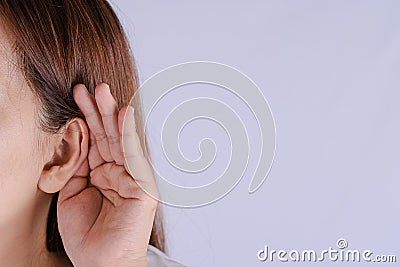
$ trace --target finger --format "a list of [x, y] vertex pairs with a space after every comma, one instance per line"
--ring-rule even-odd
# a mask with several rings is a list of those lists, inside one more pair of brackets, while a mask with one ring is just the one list
[[95, 92], [95, 97], [99, 111], [100, 112], [103, 124], [107, 137], [108, 143], [110, 150], [112, 156], [115, 162], [119, 165], [123, 165], [123, 159], [120, 142], [120, 136], [118, 128], [118, 109], [117, 104], [111, 93], [108, 85], [104, 83], [97, 85]]
[[104, 129], [100, 113], [99, 113], [97, 105], [93, 96], [89, 93], [84, 85], [80, 84], [75, 87], [73, 93], [74, 99], [77, 104], [84, 115], [86, 119], [90, 131], [93, 132], [94, 137], [99, 152], [101, 156], [105, 161], [109, 162], [113, 161], [110, 151], [107, 139], [107, 136]]
[[[117, 193], [121, 197], [125, 199], [140, 199], [147, 198], [146, 194], [143, 191], [136, 183], [134, 179], [125, 171], [124, 167], [111, 163], [107, 163], [100, 166], [94, 170], [90, 174], [91, 180], [91, 184], [96, 187], [103, 190], [112, 190]], [[115, 201], [112, 202], [116, 205]], [[112, 199], [115, 200], [115, 198]]]
[[114, 206], [119, 206], [122, 201], [124, 200], [116, 191], [109, 189], [104, 189], [97, 186], [95, 188], [101, 192], [102, 196], [106, 198], [109, 202], [111, 204]]
[[88, 160], [90, 169], [94, 169], [104, 163], [105, 163], [105, 161], [100, 154], [100, 153], [97, 146], [94, 135], [91, 131], [90, 133], [90, 140], [88, 156]]
[[134, 110], [132, 106], [129, 106], [122, 108], [119, 114], [118, 119], [118, 127], [123, 139], [123, 145], [122, 149], [124, 157], [127, 158], [140, 157], [144, 157], [143, 149], [142, 149], [139, 136], [138, 137], [136, 126], [134, 115]]
[[156, 198], [158, 197], [158, 193], [154, 177], [153, 171], [149, 162], [145, 156], [137, 132], [134, 115], [134, 110], [132, 106], [128, 106], [121, 109], [118, 120], [120, 132], [122, 133], [123, 153], [124, 158], [125, 162], [125, 169], [135, 180], [144, 190], [152, 196]]

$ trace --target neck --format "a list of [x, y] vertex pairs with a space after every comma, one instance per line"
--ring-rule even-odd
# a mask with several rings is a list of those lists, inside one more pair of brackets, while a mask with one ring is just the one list
[[11, 220], [0, 225], [0, 261], [2, 266], [13, 266], [17, 267], [21, 266], [67, 266], [65, 259], [48, 252], [46, 248], [46, 236], [47, 216], [52, 196], [39, 191], [38, 191], [32, 204], [22, 210], [15, 211], [15, 215]]

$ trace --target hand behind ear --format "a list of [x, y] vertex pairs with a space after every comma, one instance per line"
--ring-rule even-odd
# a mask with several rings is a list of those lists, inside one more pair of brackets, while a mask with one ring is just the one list
[[[138, 185], [137, 181], [147, 181], [153, 185], [154, 181], [152, 169], [144, 154], [137, 135], [133, 111], [131, 107], [125, 107], [119, 111], [108, 86], [100, 83], [95, 90], [95, 98], [89, 93], [83, 85], [77, 85], [74, 90], [74, 99], [85, 116], [90, 132], [90, 145], [87, 158], [68, 182], [60, 191], [57, 205], [58, 215], [58, 225], [65, 249], [74, 266], [147, 266], [146, 255], [155, 213], [157, 201], [145, 193]], [[131, 174], [124, 164], [126, 158], [131, 159], [135, 168]], [[128, 146], [126, 152], [122, 148], [122, 137], [127, 140]], [[132, 126], [123, 128], [122, 124], [125, 116], [126, 125]], [[87, 178], [90, 171], [90, 187]]]
[[65, 131], [60, 140], [57, 140], [55, 146], [52, 159], [51, 161], [47, 163], [43, 170], [38, 182], [38, 187], [43, 191], [47, 193], [54, 193], [60, 191], [65, 186], [69, 179], [77, 173], [77, 171], [82, 172], [84, 171], [78, 168], [86, 168], [87, 164], [87, 172], [89, 172], [89, 168], [87, 163], [88, 147], [89, 138], [87, 125], [81, 118], [75, 118], [69, 121], [65, 127]]

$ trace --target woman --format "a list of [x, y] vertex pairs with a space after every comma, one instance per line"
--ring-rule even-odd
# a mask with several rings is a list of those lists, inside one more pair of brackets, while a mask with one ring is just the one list
[[[139, 188], [135, 179], [153, 181], [141, 115], [140, 102], [135, 98], [134, 109], [127, 105], [138, 87], [138, 79], [126, 37], [118, 19], [108, 3], [101, 0], [0, 0], [0, 136], [1, 175], [0, 182], [0, 266], [182, 266], [165, 256], [164, 236], [156, 201]], [[122, 152], [121, 145], [122, 135], [132, 144], [126, 151]], [[129, 172], [126, 167], [125, 157], [134, 160], [135, 169]], [[121, 128], [124, 116], [127, 127]]]

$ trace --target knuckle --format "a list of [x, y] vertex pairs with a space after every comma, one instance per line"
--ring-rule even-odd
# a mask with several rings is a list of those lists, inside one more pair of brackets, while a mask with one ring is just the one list
[[95, 140], [96, 142], [100, 142], [106, 139], [107, 139], [107, 134], [106, 136], [105, 132], [96, 132], [95, 134], [94, 132]]
[[117, 114], [118, 113], [112, 112], [102, 113], [100, 112], [103, 119], [113, 119]]
[[109, 144], [112, 145], [119, 144], [120, 139], [118, 139], [120, 138], [115, 136], [109, 135], [108, 134], [107, 139]]

